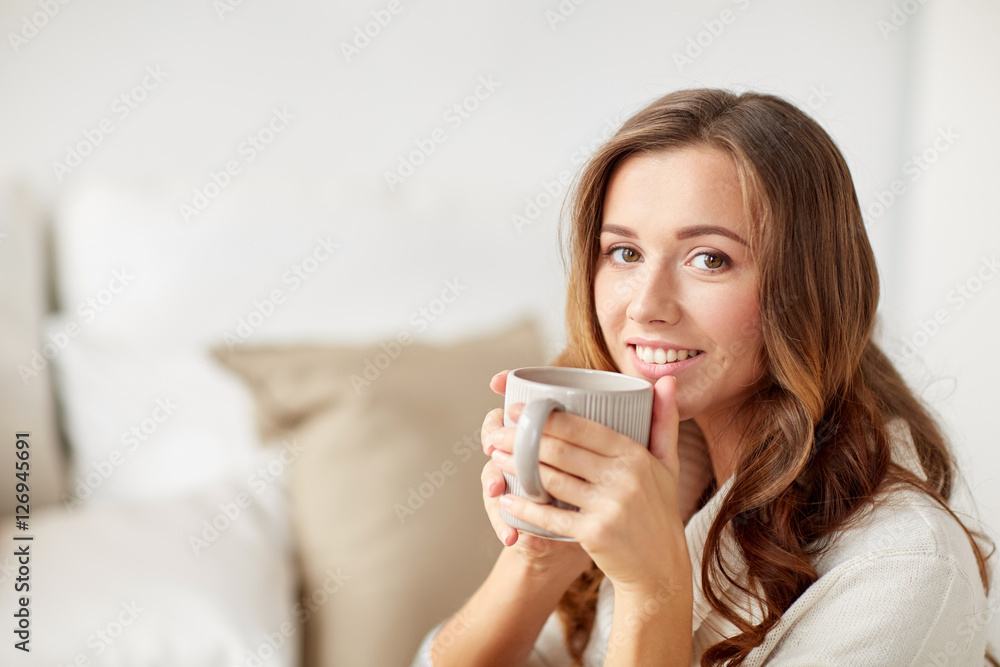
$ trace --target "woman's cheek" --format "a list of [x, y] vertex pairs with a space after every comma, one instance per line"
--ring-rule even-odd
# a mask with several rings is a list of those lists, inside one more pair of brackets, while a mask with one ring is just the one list
[[762, 332], [762, 325], [759, 310], [754, 303], [753, 307], [748, 309], [749, 312], [744, 316], [740, 329], [740, 340], [746, 350], [751, 351], [755, 351], [760, 349], [763, 337]]
[[618, 283], [609, 279], [609, 277], [598, 275], [595, 281], [595, 308], [600, 322], [603, 327], [614, 320], [617, 312], [622, 308], [622, 303], [625, 299], [619, 293], [622, 291]]

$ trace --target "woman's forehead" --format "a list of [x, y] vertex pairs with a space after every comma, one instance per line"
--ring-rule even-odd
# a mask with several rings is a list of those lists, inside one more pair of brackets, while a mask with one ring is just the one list
[[748, 231], [746, 227], [742, 185], [733, 158], [721, 149], [697, 145], [662, 151], [633, 154], [620, 163], [610, 178], [605, 194], [600, 226], [607, 229], [631, 230], [637, 235], [650, 236], [660, 234], [674, 235], [681, 229], [703, 227], [721, 228], [740, 238], [745, 238]]

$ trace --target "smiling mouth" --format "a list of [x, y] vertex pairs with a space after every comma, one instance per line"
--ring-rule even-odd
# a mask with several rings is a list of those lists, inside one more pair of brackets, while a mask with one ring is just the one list
[[683, 350], [649, 347], [638, 345], [633, 345], [635, 352], [637, 358], [643, 362], [649, 364], [664, 364], [687, 360], [704, 352], [700, 350]]

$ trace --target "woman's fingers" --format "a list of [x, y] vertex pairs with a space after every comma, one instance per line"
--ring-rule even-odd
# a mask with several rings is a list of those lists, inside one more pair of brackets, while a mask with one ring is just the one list
[[509, 370], [504, 370], [497, 374], [491, 378], [490, 387], [494, 392], [501, 395], [505, 395], [506, 380]]
[[506, 492], [506, 483], [503, 475], [491, 461], [486, 462], [481, 477], [483, 489], [484, 504], [490, 521], [499, 540], [506, 546], [511, 546], [517, 541], [518, 535], [517, 531], [506, 523], [501, 516], [498, 498]]
[[[607, 467], [607, 458], [593, 452], [560, 439], [547, 436], [542, 436], [539, 446], [539, 459], [542, 469], [550, 467], [588, 481], [595, 481]], [[495, 462], [506, 472], [516, 475], [513, 460], [513, 451], [515, 447], [516, 427], [508, 427], [496, 432], [490, 437], [492, 446], [489, 451]]]
[[553, 411], [543, 426], [543, 434], [574, 444], [581, 448], [606, 457], [612, 457], [627, 453], [630, 449], [641, 445], [601, 423], [581, 416], [560, 411]]
[[[615, 467], [606, 465], [600, 468], [585, 466], [592, 471], [590, 480], [582, 474], [567, 469], [573, 467], [563, 463], [555, 466], [543, 463], [539, 468], [539, 475], [543, 488], [552, 496], [562, 501], [582, 507], [593, 495], [598, 484], [609, 481], [609, 475], [615, 474]], [[498, 469], [511, 475], [515, 474], [513, 457], [500, 449], [495, 449], [492, 455], [492, 460]], [[584, 455], [594, 456], [589, 453], [583, 451]]]
[[551, 467], [544, 465], [539, 470], [540, 479], [543, 487], [550, 495], [559, 500], [581, 508], [587, 508], [592, 504], [593, 500], [599, 492], [600, 482], [591, 482], [579, 477]]
[[[503, 428], [504, 416], [504, 408], [496, 408], [488, 413], [484, 421], [481, 432], [481, 441], [484, 453], [488, 456], [492, 450], [490, 442], [490, 436], [493, 432]], [[496, 393], [504, 396], [506, 387], [506, 377], [510, 371], [504, 370], [492, 377], [490, 381], [490, 388]]]
[[491, 437], [494, 433], [503, 429], [503, 418], [504, 412], [502, 408], [495, 408], [488, 413], [485, 417], [481, 431], [481, 441], [484, 453], [488, 456], [492, 450]]
[[486, 498], [497, 498], [506, 491], [506, 482], [502, 473], [494, 465], [494, 469], [489, 471], [489, 474], [484, 476], [483, 481], [483, 489]]
[[500, 504], [510, 515], [548, 531], [564, 535], [572, 535], [576, 524], [580, 521], [580, 514], [576, 511], [558, 508], [553, 505], [535, 503], [527, 499], [511, 494], [507, 494], [501, 497]]

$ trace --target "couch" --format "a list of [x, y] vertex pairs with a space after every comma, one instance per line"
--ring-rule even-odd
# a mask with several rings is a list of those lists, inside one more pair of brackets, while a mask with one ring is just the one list
[[[475, 301], [460, 277], [421, 279], [430, 286], [415, 305], [403, 309], [360, 285], [355, 244], [339, 219], [356, 214], [343, 190], [270, 181], [206, 212], [196, 227], [179, 221], [170, 185], [122, 180], [83, 183], [46, 210], [25, 190], [5, 184], [0, 201], [0, 281], [18, 288], [0, 290], [4, 455], [0, 485], [0, 613], [9, 620], [22, 606], [13, 585], [19, 572], [12, 545], [30, 544], [26, 653], [4, 642], [2, 664], [220, 667], [226, 665], [287, 667], [406, 665], [426, 632], [462, 603], [481, 581], [501, 548], [483, 512], [479, 476], [485, 462], [478, 431], [485, 413], [502, 401], [487, 388], [491, 375], [505, 368], [542, 363], [551, 355], [538, 326], [527, 315], [434, 336], [436, 326]], [[30, 511], [23, 531], [15, 524], [15, 433], [28, 433]], [[380, 335], [356, 333], [377, 321], [394, 322]], [[323, 323], [348, 321], [338, 335], [326, 335]], [[401, 259], [395, 279], [406, 282], [411, 276]]]

